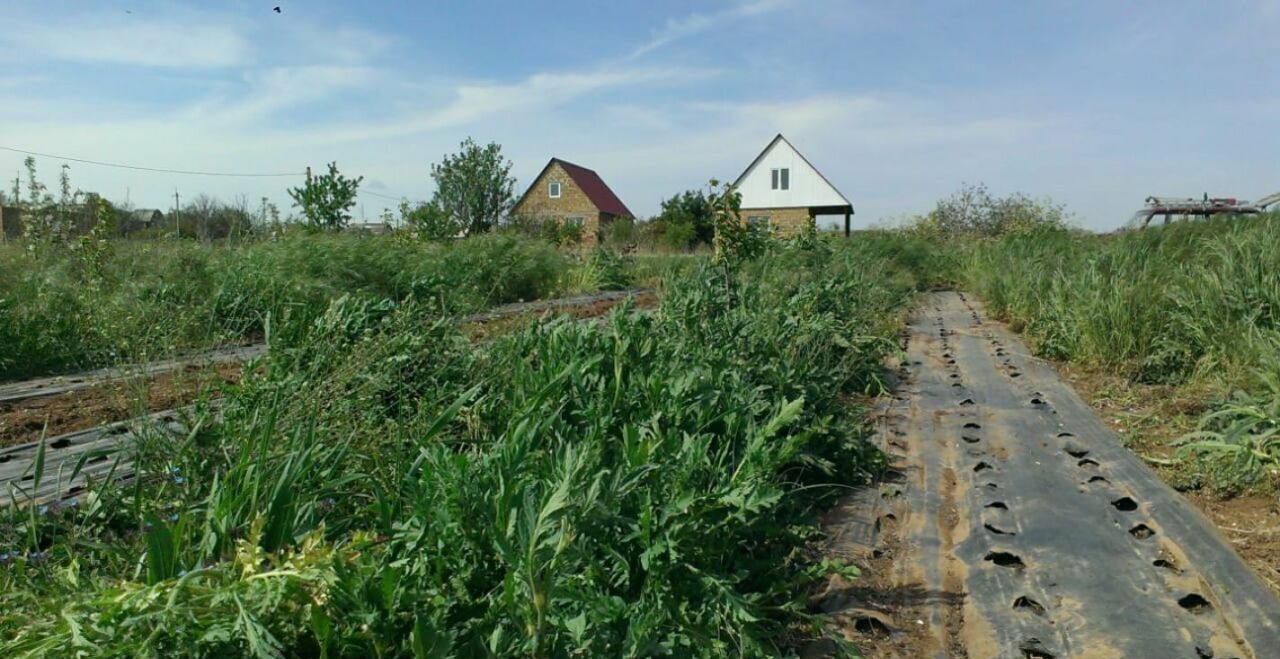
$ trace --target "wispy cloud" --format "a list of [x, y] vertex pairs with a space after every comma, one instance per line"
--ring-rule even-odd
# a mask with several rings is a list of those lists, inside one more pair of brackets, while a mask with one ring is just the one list
[[337, 143], [390, 138], [438, 131], [475, 124], [501, 116], [530, 115], [567, 104], [582, 97], [649, 84], [676, 85], [689, 83], [715, 74], [711, 71], [676, 68], [646, 68], [640, 68], [571, 72], [543, 72], [534, 74], [514, 83], [464, 82], [456, 85], [449, 100], [432, 108], [360, 125], [328, 128], [286, 138], [288, 142]]
[[53, 23], [42, 21], [19, 21], [7, 26], [0, 38], [4, 48], [29, 60], [58, 60], [94, 64], [118, 64], [175, 69], [184, 68], [206, 69], [236, 66], [248, 61], [251, 51], [250, 41], [233, 25], [225, 22], [203, 22], [195, 20], [154, 19], [127, 15], [123, 17], [92, 16], [86, 19]]
[[209, 122], [225, 125], [253, 123], [268, 119], [287, 110], [310, 106], [329, 100], [342, 93], [348, 93], [386, 83], [386, 76], [380, 69], [368, 66], [344, 65], [307, 65], [303, 66], [282, 66], [246, 71], [240, 84], [229, 85], [224, 94], [205, 99], [186, 108], [179, 114], [193, 121]]
[[676, 19], [671, 19], [647, 41], [636, 48], [629, 54], [627, 59], [635, 59], [665, 46], [673, 42], [699, 34], [721, 24], [739, 19], [766, 14], [791, 3], [791, 0], [752, 0], [737, 4], [730, 8], [712, 13], [695, 13]]

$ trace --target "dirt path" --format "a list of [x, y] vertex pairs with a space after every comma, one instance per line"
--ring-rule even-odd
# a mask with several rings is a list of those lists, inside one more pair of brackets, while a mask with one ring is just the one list
[[841, 546], [849, 528], [865, 527], [868, 513], [880, 530], [864, 581], [824, 593], [824, 606], [871, 657], [1062, 658], [1066, 657], [1253, 658], [1280, 656], [1280, 603], [1193, 506], [1180, 497], [1123, 446], [1097, 415], [1046, 364], [1031, 357], [1019, 339], [1001, 325], [984, 320], [979, 306], [955, 292], [931, 295], [910, 328], [904, 377], [897, 400], [885, 410], [881, 439], [895, 469], [873, 504], [832, 519], [833, 552], [844, 556], [857, 547]]

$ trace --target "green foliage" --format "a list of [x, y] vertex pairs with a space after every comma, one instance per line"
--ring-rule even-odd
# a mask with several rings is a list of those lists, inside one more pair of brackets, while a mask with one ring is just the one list
[[352, 179], [344, 176], [337, 169], [335, 161], [327, 164], [327, 173], [317, 176], [310, 176], [302, 186], [288, 189], [288, 193], [311, 227], [328, 231], [337, 231], [345, 228], [351, 218], [350, 210], [355, 204], [357, 192], [363, 176]]
[[745, 223], [740, 216], [741, 195], [728, 184], [721, 185], [714, 178], [709, 185], [710, 191], [707, 200], [715, 232], [714, 237], [715, 254], [713, 262], [729, 268], [735, 267], [744, 261], [757, 258], [765, 252], [769, 245], [770, 232], [767, 227]]
[[270, 357], [225, 391], [220, 413], [201, 409], [189, 437], [145, 439], [135, 460], [139, 475], [129, 484], [95, 483], [77, 505], [34, 518], [9, 510], [0, 538], [14, 558], [0, 573], [0, 653], [16, 658], [66, 652], [100, 656], [602, 656], [773, 657], [817, 626], [805, 603], [807, 589], [826, 572], [852, 573], [843, 565], [810, 562], [815, 513], [884, 463], [862, 436], [863, 420], [846, 396], [881, 389], [880, 362], [894, 347], [895, 318], [913, 281], [871, 243], [785, 246], [732, 272], [701, 261], [669, 282], [658, 314], [613, 312], [605, 323], [544, 322], [484, 344], [471, 344], [419, 297], [395, 306], [358, 294], [338, 298], [284, 341], [275, 333]]
[[1176, 442], [1180, 447], [1177, 454], [1180, 458], [1193, 458], [1200, 462], [1215, 488], [1226, 493], [1237, 493], [1243, 488], [1261, 483], [1266, 477], [1280, 477], [1280, 371], [1260, 375], [1264, 385], [1256, 395], [1240, 391], [1218, 409], [1205, 415], [1201, 420], [1197, 431], [1186, 435]]
[[631, 258], [620, 254], [607, 247], [600, 246], [594, 249], [586, 259], [582, 266], [575, 270], [577, 283], [574, 287], [580, 290], [624, 290], [636, 284], [632, 275], [633, 263]]
[[450, 240], [459, 237], [463, 229], [463, 225], [451, 214], [447, 212], [434, 201], [413, 206], [407, 201], [402, 201], [399, 209], [403, 223], [414, 236], [421, 239], [436, 241]]
[[664, 243], [669, 247], [679, 249], [689, 249], [701, 244], [708, 245], [712, 244], [716, 230], [712, 199], [702, 190], [689, 190], [662, 201], [660, 214], [651, 220]]
[[908, 226], [908, 230], [924, 236], [939, 238], [961, 236], [993, 237], [1006, 234], [1045, 229], [1064, 229], [1068, 224], [1064, 206], [1048, 200], [1037, 200], [1019, 192], [1002, 198], [993, 196], [984, 184], [964, 184], [957, 192], [937, 202], [934, 209]]
[[432, 165], [432, 176], [437, 186], [433, 202], [463, 228], [468, 236], [492, 230], [507, 214], [513, 205], [515, 179], [510, 174], [512, 163], [502, 156], [500, 145], [492, 142], [482, 147], [468, 137], [460, 145], [460, 153], [444, 156], [441, 163]]
[[282, 333], [288, 325], [309, 322], [333, 299], [345, 294], [392, 302], [414, 299], [434, 304], [441, 313], [468, 313], [494, 304], [539, 298], [554, 294], [571, 262], [545, 243], [508, 235], [488, 235], [444, 245], [398, 240], [395, 236], [293, 235], [270, 241], [210, 246], [188, 243], [110, 242], [87, 237], [82, 249], [61, 251], [41, 257], [22, 253], [17, 246], [0, 246], [0, 374], [3, 379], [35, 376], [74, 369], [151, 360], [181, 352], [262, 337], [270, 325]]
[[1049, 227], [1010, 235], [972, 248], [973, 259], [965, 277], [971, 288], [982, 296], [990, 309], [1030, 335], [1040, 353], [1054, 358], [1101, 363], [1143, 382], [1178, 383], [1201, 378], [1217, 381], [1227, 388], [1248, 384], [1257, 372], [1269, 368], [1280, 345], [1280, 242], [1280, 217], [1264, 216], [1253, 218], [1226, 218], [1098, 237]]
[[637, 246], [639, 237], [635, 219], [626, 217], [618, 217], [609, 222], [606, 226], [601, 237], [602, 244], [610, 246], [616, 249], [631, 249]]

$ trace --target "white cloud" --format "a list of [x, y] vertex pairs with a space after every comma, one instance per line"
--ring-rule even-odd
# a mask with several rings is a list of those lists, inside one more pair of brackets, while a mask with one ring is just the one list
[[403, 137], [474, 125], [493, 118], [535, 115], [540, 112], [565, 105], [584, 96], [603, 93], [645, 84], [684, 84], [714, 74], [707, 71], [671, 68], [635, 68], [606, 71], [537, 73], [515, 83], [466, 82], [455, 85], [449, 100], [436, 107], [357, 125], [345, 122], [340, 126], [330, 126], [286, 136], [279, 140], [270, 140], [272, 147], [301, 143], [332, 144]]
[[341, 93], [348, 93], [386, 83], [386, 76], [379, 69], [367, 66], [321, 65], [317, 66], [282, 66], [246, 71], [241, 84], [228, 85], [225, 93], [201, 101], [183, 110], [180, 114], [194, 121], [232, 125], [258, 122], [290, 109], [330, 99]]
[[754, 0], [746, 2], [742, 2], [728, 9], [709, 14], [694, 13], [678, 19], [671, 19], [647, 41], [634, 49], [629, 55], [627, 59], [635, 59], [678, 40], [690, 37], [708, 30], [718, 25], [744, 18], [766, 14], [789, 4], [792, 0]]
[[71, 21], [25, 21], [7, 26], [0, 37], [5, 49], [32, 60], [52, 59], [93, 64], [121, 64], [175, 69], [184, 68], [202, 69], [231, 67], [245, 63], [252, 53], [250, 43], [232, 24], [195, 20], [155, 19], [126, 15], [122, 18], [93, 16]]

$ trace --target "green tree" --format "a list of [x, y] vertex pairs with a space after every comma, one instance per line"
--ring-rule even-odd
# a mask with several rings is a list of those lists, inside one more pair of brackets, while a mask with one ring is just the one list
[[664, 240], [669, 246], [677, 248], [691, 248], [701, 244], [710, 244], [714, 240], [715, 228], [710, 200], [707, 194], [701, 190], [689, 190], [661, 202], [661, 213], [653, 220], [662, 227], [661, 232]]
[[457, 237], [463, 228], [461, 223], [453, 216], [441, 208], [435, 200], [413, 206], [406, 200], [401, 202], [399, 209], [403, 223], [418, 237], [429, 240], [438, 241], [446, 240]]
[[469, 137], [461, 143], [459, 153], [445, 156], [440, 164], [432, 166], [432, 175], [437, 187], [433, 203], [452, 218], [469, 235], [485, 232], [495, 227], [506, 215], [513, 205], [515, 180], [510, 174], [512, 163], [502, 157], [500, 145], [492, 142], [482, 148]]
[[355, 204], [356, 195], [363, 176], [352, 179], [341, 175], [334, 162], [328, 164], [327, 174], [308, 178], [303, 186], [287, 190], [295, 205], [300, 208], [309, 225], [318, 228], [330, 231], [342, 230], [351, 219], [350, 210]]

